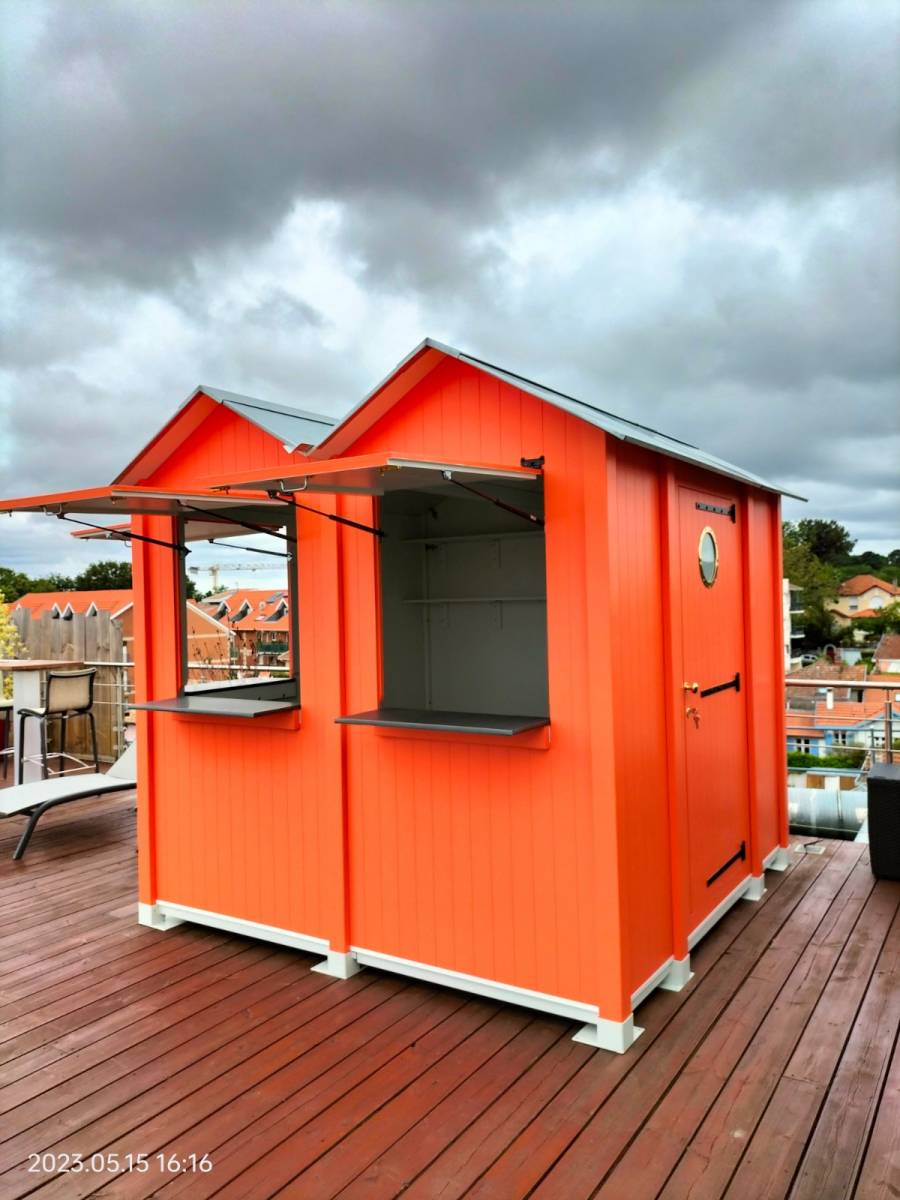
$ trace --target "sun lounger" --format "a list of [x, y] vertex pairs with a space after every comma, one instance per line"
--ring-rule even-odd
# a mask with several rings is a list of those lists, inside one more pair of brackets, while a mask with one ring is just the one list
[[136, 748], [133, 742], [106, 773], [75, 774], [32, 782], [0, 790], [0, 818], [26, 816], [30, 819], [13, 853], [13, 860], [21, 859], [41, 816], [53, 807], [80, 799], [136, 788]]

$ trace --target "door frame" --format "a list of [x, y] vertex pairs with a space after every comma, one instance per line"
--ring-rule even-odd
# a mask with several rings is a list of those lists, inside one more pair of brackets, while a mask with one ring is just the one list
[[[679, 487], [687, 487], [716, 494], [721, 491], [720, 477], [665, 458], [660, 463], [660, 509], [662, 573], [662, 613], [664, 636], [664, 656], [663, 673], [666, 685], [667, 772], [671, 853], [673, 958], [683, 960], [706, 921], [692, 929], [690, 922], [690, 898], [687, 775], [687, 748], [685, 734], [683, 677], [680, 644], [683, 610], [680, 583], [680, 526]], [[753, 694], [749, 575], [749, 532], [747, 488], [733, 480], [729, 491], [735, 498], [741, 565], [744, 667], [742, 690], [746, 690], [744, 729], [748, 768], [748, 842], [747, 877], [763, 874], [758, 832], [758, 782], [753, 758], [754, 742], [751, 713]], [[736, 887], [747, 886], [746, 877]]]

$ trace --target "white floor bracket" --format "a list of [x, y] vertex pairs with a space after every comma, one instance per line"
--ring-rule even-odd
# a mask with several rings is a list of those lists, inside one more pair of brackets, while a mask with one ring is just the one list
[[325, 959], [311, 967], [311, 971], [340, 979], [347, 979], [364, 969], [356, 960], [355, 956], [351, 953], [346, 953], [329, 950]]
[[689, 953], [683, 960], [673, 960], [665, 974], [657, 986], [662, 989], [677, 992], [683, 989], [694, 975], [691, 970], [690, 957]]
[[169, 930], [183, 924], [183, 920], [160, 911], [157, 905], [152, 904], [138, 903], [138, 920], [139, 924], [161, 931]]
[[596, 1022], [585, 1024], [573, 1037], [573, 1041], [596, 1048], [623, 1054], [645, 1030], [635, 1026], [633, 1016], [629, 1016], [624, 1022], [616, 1022], [599, 1017]]
[[785, 870], [789, 867], [791, 861], [789, 848], [780, 846], [775, 848], [763, 861], [763, 868], [781, 872]]
[[764, 874], [759, 876], [751, 876], [748, 886], [743, 898], [750, 901], [757, 901], [761, 900], [766, 891]]

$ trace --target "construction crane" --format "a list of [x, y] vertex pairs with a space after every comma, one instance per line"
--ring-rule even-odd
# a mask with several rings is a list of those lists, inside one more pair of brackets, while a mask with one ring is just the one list
[[189, 574], [210, 573], [213, 594], [218, 593], [221, 587], [220, 576], [221, 571], [272, 571], [271, 564], [253, 562], [238, 562], [225, 564], [217, 563], [201, 566], [188, 566]]

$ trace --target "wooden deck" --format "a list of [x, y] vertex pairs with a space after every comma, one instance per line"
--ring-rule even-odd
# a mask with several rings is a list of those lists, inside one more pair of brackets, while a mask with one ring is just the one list
[[[681, 994], [655, 993], [639, 1010], [645, 1035], [621, 1058], [574, 1044], [569, 1023], [370, 971], [343, 982], [309, 972], [312, 957], [193, 926], [158, 933], [136, 925], [133, 795], [56, 811], [42, 823], [22, 864], [9, 861], [19, 823], [0, 824], [0, 1011], [0, 1197], [273, 1197], [444, 1200], [460, 1197], [547, 1200], [677, 1198], [864, 1200], [900, 1196], [900, 885], [873, 881], [863, 846], [826, 842], [823, 855], [797, 854], [789, 872], [770, 875], [762, 903], [741, 902], [694, 952], [694, 980]], [[149, 1155], [148, 1169], [115, 1174], [110, 1165], [129, 1156]], [[57, 1173], [64, 1155], [80, 1155], [93, 1171]], [[192, 1156], [209, 1155], [212, 1170], [175, 1170]]]

